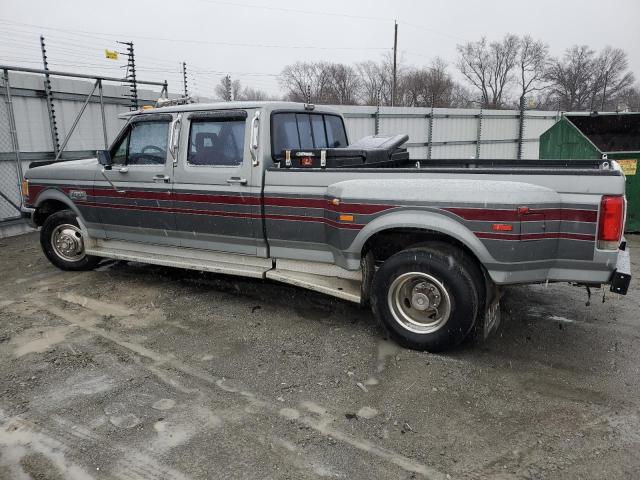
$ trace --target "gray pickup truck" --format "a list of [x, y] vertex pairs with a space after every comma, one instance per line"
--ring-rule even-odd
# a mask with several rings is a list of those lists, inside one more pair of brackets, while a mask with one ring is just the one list
[[110, 148], [93, 158], [32, 166], [25, 174], [23, 214], [40, 228], [43, 252], [54, 265], [67, 271], [94, 268], [102, 257], [276, 280], [370, 306], [393, 338], [405, 347], [433, 351], [447, 350], [471, 335], [486, 336], [498, 322], [501, 285], [565, 281], [588, 286], [610, 285], [612, 291], [625, 295], [630, 280], [628, 255], [623, 237], [626, 204], [624, 175], [614, 161], [405, 160], [392, 163], [371, 163], [366, 159], [359, 165], [332, 164], [332, 156], [351, 149], [356, 157], [364, 153], [349, 146], [342, 116], [328, 107], [280, 102], [250, 102], [170, 106], [134, 112]]

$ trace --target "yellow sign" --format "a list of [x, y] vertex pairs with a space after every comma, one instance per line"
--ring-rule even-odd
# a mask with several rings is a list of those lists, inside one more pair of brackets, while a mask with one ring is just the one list
[[625, 176], [631, 176], [636, 175], [637, 167], [637, 159], [625, 159], [621, 160], [616, 160], [620, 166]]
[[106, 49], [105, 50], [105, 56], [107, 59], [116, 60], [118, 59], [118, 53], [119, 52]]

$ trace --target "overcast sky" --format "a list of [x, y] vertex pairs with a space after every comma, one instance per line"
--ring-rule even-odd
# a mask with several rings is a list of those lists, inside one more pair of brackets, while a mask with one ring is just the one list
[[449, 0], [443, 1], [375, 0], [304, 2], [292, 0], [182, 0], [171, 2], [144, 0], [112, 0], [99, 2], [91, 0], [0, 0], [0, 63], [41, 68], [38, 34], [46, 35], [51, 68], [119, 76], [123, 61], [106, 60], [103, 48], [116, 48], [115, 40], [134, 40], [139, 78], [154, 80], [168, 79], [172, 92], [181, 87], [181, 61], [187, 62], [190, 86], [201, 94], [210, 94], [222, 75], [228, 72], [244, 84], [274, 93], [278, 92], [277, 75], [284, 65], [300, 60], [321, 60], [351, 63], [369, 59], [378, 60], [393, 47], [393, 19], [399, 22], [399, 52], [404, 63], [416, 65], [428, 64], [432, 57], [439, 56], [450, 62], [450, 71], [455, 74], [456, 44], [485, 36], [491, 40], [498, 39], [508, 32], [521, 35], [528, 33], [547, 42], [555, 56], [574, 44], [587, 44], [597, 50], [607, 45], [623, 48], [628, 53], [631, 68], [640, 80], [640, 0], [528, 0]]

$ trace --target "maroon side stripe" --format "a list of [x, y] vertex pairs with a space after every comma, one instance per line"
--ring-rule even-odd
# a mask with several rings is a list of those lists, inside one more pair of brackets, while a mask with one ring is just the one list
[[574, 240], [595, 241], [595, 234], [583, 234], [559, 232], [523, 234], [510, 234], [486, 232], [473, 232], [478, 238], [506, 240], [514, 241], [527, 240], [552, 239], [567, 239]]
[[543, 214], [546, 220], [553, 220], [576, 221], [594, 223], [597, 219], [597, 211], [592, 210], [561, 208], [539, 209], [533, 209], [529, 210], [528, 214], [520, 215], [517, 210], [497, 209], [480, 209], [451, 207], [443, 209], [468, 220], [489, 221], [501, 222], [530, 221], [541, 221], [538, 219], [532, 218], [528, 218], [528, 215]]
[[[155, 211], [171, 213], [198, 215], [260, 219], [263, 215], [257, 214], [221, 211], [192, 209], [165, 207], [115, 204], [107, 204], [81, 201], [77, 201], [76, 204], [99, 208], [110, 208], [130, 210], [149, 211]], [[326, 224], [335, 228], [352, 229], [361, 229], [365, 226], [361, 224], [345, 224], [337, 222], [327, 218], [290, 215], [272, 215], [268, 214], [263, 217], [272, 220], [298, 221], [322, 223]]]

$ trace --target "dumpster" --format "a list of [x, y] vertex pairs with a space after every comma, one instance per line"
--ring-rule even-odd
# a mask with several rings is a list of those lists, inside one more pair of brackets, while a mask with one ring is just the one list
[[637, 165], [640, 158], [640, 113], [586, 113], [584, 114], [564, 114], [559, 121], [540, 136], [539, 159], [599, 159], [605, 157], [617, 161], [625, 173], [626, 179], [626, 193], [628, 204], [626, 232], [640, 232], [640, 174], [637, 174]]

